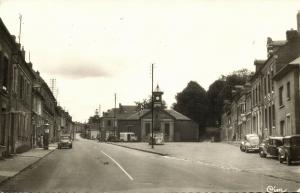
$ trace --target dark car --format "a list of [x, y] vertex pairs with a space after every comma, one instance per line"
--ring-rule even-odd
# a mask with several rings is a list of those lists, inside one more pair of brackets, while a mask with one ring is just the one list
[[294, 135], [292, 136], [285, 136], [283, 139], [283, 145], [279, 147], [279, 153], [278, 158], [281, 164], [284, 161], [286, 161], [287, 165], [290, 165], [292, 161], [300, 161], [300, 135]]
[[273, 137], [271, 136], [262, 141], [262, 142], [259, 146], [259, 155], [264, 158], [268, 156], [277, 157], [278, 155], [278, 148], [283, 145], [282, 139], [283, 141], [283, 137]]
[[59, 141], [58, 144], [58, 149], [65, 148], [63, 147], [70, 148], [71, 150], [72, 146], [72, 141], [70, 136], [61, 136]]
[[240, 146], [240, 150], [245, 152], [247, 153], [251, 151], [258, 151], [259, 147], [259, 136], [256, 134], [247, 134], [247, 136], [246, 134], [241, 142]]

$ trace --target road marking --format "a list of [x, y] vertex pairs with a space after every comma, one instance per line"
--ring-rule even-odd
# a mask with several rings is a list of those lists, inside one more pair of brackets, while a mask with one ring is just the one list
[[124, 173], [128, 176], [130, 180], [134, 180], [128, 172], [126, 172], [126, 171], [120, 164], [107, 154], [101, 150], [101, 152], [112, 160]]

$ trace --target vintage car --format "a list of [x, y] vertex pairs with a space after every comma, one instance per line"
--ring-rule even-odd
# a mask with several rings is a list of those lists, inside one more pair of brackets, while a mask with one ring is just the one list
[[294, 161], [300, 161], [300, 135], [294, 135], [290, 136], [285, 136], [283, 139], [283, 145], [279, 147], [279, 153], [278, 158], [281, 164], [284, 161], [286, 161], [287, 165], [291, 165], [291, 162]]
[[60, 139], [58, 143], [58, 149], [62, 149], [62, 148], [66, 147], [71, 149], [72, 147], [72, 141], [70, 136], [68, 135], [62, 135], [64, 136], [60, 136]]
[[259, 153], [260, 157], [264, 158], [268, 156], [277, 157], [278, 155], [278, 147], [282, 145], [282, 143], [283, 137], [276, 137], [270, 136], [262, 141], [262, 142], [259, 146]]
[[251, 151], [258, 151], [259, 149], [259, 136], [256, 134], [248, 134], [244, 136], [243, 140], [242, 140], [240, 145], [240, 149], [242, 152], [246, 152], [247, 153]]
[[131, 132], [120, 132], [120, 141], [123, 142], [137, 141], [137, 135], [136, 137], [135, 133]]

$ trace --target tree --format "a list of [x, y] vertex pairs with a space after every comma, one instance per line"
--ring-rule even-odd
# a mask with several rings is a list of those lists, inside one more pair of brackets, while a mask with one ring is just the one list
[[208, 115], [207, 124], [211, 126], [219, 126], [221, 122], [222, 109], [224, 104], [224, 100], [229, 100], [230, 102], [233, 98], [232, 94], [232, 90], [234, 90], [234, 86], [239, 85], [244, 85], [250, 78], [253, 74], [254, 73], [246, 69], [242, 69], [233, 72], [226, 76], [222, 75], [218, 80], [211, 84], [207, 92], [208, 106]]
[[[139, 110], [146, 109], [151, 109], [152, 107], [152, 102], [151, 97], [150, 95], [148, 99], [144, 99], [141, 101], [135, 101], [135, 103], [137, 106]], [[162, 109], [166, 109], [167, 107], [166, 103], [163, 99], [162, 101]]]
[[190, 81], [187, 86], [188, 87], [184, 88], [182, 92], [178, 93], [177, 92], [176, 98], [175, 96], [177, 102], [173, 104], [173, 109], [185, 115], [193, 120], [197, 123], [199, 124], [199, 133], [202, 134], [204, 133], [204, 129], [206, 125], [207, 102], [206, 97], [206, 93], [205, 89], [201, 87], [198, 83], [194, 81]]

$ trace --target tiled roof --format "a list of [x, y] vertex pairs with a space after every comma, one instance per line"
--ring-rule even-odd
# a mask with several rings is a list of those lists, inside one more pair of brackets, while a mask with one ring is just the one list
[[290, 63], [290, 64], [295, 65], [299, 65], [300, 63], [300, 57], [297, 58], [291, 62]]
[[126, 118], [129, 120], [138, 120], [143, 116], [151, 110], [148, 109], [144, 109], [140, 111], [135, 113], [128, 117]]
[[[170, 110], [164, 110], [164, 112], [165, 112], [174, 118], [174, 119], [179, 120], [192, 120], [190, 119], [184, 115], [172, 109], [168, 109]], [[149, 112], [150, 112], [150, 109], [144, 109], [140, 111], [131, 115], [132, 116], [127, 117], [127, 120], [138, 120], [142, 117]]]
[[165, 110], [165, 111], [175, 118], [177, 120], [191, 120], [191, 119], [180, 113], [172, 109], [168, 110]]

